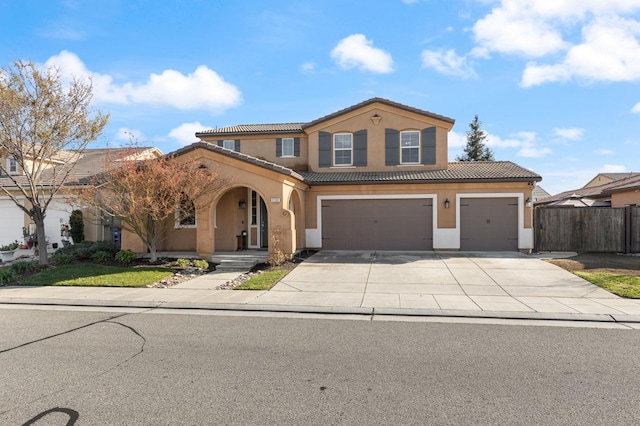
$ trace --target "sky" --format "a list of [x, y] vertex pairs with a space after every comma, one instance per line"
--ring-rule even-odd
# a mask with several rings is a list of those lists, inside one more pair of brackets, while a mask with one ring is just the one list
[[110, 122], [94, 147], [119, 146], [133, 137], [140, 145], [155, 146], [167, 153], [197, 141], [195, 131], [240, 124], [307, 122], [377, 96], [455, 119], [456, 123], [449, 137], [449, 162], [462, 153], [469, 124], [477, 113], [496, 160], [510, 160], [543, 176], [542, 187], [552, 194], [581, 187], [600, 172], [640, 172], [640, 0], [315, 0], [311, 1], [269, 0], [0, 0], [0, 65], [6, 66], [15, 60], [29, 60], [39, 64], [58, 67], [63, 74], [92, 79], [94, 108], [111, 114]]

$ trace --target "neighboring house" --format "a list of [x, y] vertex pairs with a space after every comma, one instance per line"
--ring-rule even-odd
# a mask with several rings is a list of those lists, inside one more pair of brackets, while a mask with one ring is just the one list
[[[607, 183], [595, 186], [590, 186], [590, 184], [582, 188], [568, 191], [549, 197], [535, 203], [536, 207], [562, 206], [585, 207], [623, 207], [627, 205], [640, 205], [640, 173], [627, 173], [625, 177], [614, 180]], [[618, 175], [616, 174], [607, 174], [610, 175]]]
[[636, 176], [640, 175], [640, 173], [628, 172], [623, 173], [600, 173], [598, 174], [586, 184], [582, 188], [586, 188], [598, 186], [613, 182], [618, 180]]
[[536, 185], [533, 190], [532, 195], [533, 202], [537, 202], [542, 200], [551, 196], [548, 192], [541, 187], [537, 185]]
[[[69, 224], [69, 219], [71, 212], [75, 208], [70, 202], [70, 196], [85, 187], [79, 181], [102, 171], [113, 165], [112, 158], [117, 158], [123, 149], [117, 148], [86, 149], [83, 154], [78, 160], [70, 178], [65, 186], [54, 198], [47, 210], [45, 220], [45, 234], [50, 245], [56, 245], [61, 247], [63, 238], [62, 227]], [[35, 226], [24, 212], [7, 196], [0, 192], [0, 217], [2, 221], [0, 225], [0, 245], [6, 244], [15, 240], [23, 242], [23, 227], [31, 234], [35, 233]], [[85, 236], [87, 240], [97, 241], [102, 240], [111, 240], [110, 225], [114, 224], [109, 220], [91, 220], [95, 212], [90, 212], [83, 208], [85, 223]], [[53, 167], [64, 166], [69, 158], [75, 157], [72, 151], [60, 151], [54, 157], [42, 160], [44, 167], [43, 178], [43, 188], [45, 192], [51, 181]], [[152, 158], [161, 156], [162, 152], [155, 148], [146, 147], [133, 149], [131, 160]], [[22, 169], [10, 167], [15, 160], [3, 157], [0, 161], [7, 161], [7, 169], [20, 184], [26, 184], [26, 178]], [[8, 176], [0, 176], [0, 185], [16, 195], [19, 200], [23, 199], [15, 185]]]
[[[174, 152], [177, 161], [194, 159], [231, 180], [228, 186], [219, 192], [208, 207], [196, 207], [196, 219], [188, 225], [177, 224], [160, 249], [168, 251], [191, 250], [206, 258], [215, 252], [234, 251], [240, 248], [279, 250], [289, 255], [305, 248], [345, 250], [526, 250], [533, 249], [532, 212], [532, 191], [541, 176], [509, 161], [483, 162], [448, 162], [448, 133], [454, 125], [453, 119], [380, 98], [374, 98], [307, 123], [260, 124], [240, 125], [204, 131], [195, 134], [201, 141]], [[139, 239], [130, 233], [123, 232], [123, 247], [145, 252]]]

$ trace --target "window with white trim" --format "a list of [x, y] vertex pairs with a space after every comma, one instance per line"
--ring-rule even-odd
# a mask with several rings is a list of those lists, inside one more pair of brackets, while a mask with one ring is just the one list
[[334, 166], [347, 166], [352, 165], [352, 156], [353, 138], [351, 133], [336, 133], [333, 137], [333, 146]]
[[400, 133], [400, 145], [401, 153], [400, 157], [401, 161], [401, 164], [420, 164], [420, 131], [404, 131]]
[[294, 138], [282, 138], [282, 157], [293, 157], [295, 156], [294, 145]]
[[226, 149], [233, 150], [231, 151], [235, 150], [235, 140], [223, 140], [223, 144], [222, 147]]
[[8, 159], [7, 157], [7, 162], [6, 167], [8, 174], [18, 174], [18, 167], [17, 160], [13, 157], [9, 157]]

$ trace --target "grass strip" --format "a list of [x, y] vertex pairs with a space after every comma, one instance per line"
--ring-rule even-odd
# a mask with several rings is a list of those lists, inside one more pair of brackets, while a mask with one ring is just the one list
[[640, 277], [627, 275], [596, 272], [574, 271], [576, 275], [604, 289], [622, 297], [636, 299], [640, 299]]
[[93, 264], [74, 264], [50, 268], [20, 281], [18, 285], [31, 286], [84, 286], [107, 287], [142, 287], [159, 281], [173, 274], [173, 270], [160, 267], [138, 268], [122, 267]]
[[251, 278], [245, 282], [234, 288], [234, 290], [269, 290], [286, 275], [290, 271], [282, 270], [274, 270], [270, 271], [266, 271], [259, 275], [255, 276]]

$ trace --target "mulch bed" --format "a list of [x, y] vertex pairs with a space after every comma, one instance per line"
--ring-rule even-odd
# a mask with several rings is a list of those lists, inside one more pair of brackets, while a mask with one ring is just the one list
[[600, 272], [623, 275], [640, 276], [640, 256], [636, 255], [628, 255], [605, 253], [581, 253], [574, 257], [563, 259], [550, 259], [546, 261], [571, 272], [577, 271]]

